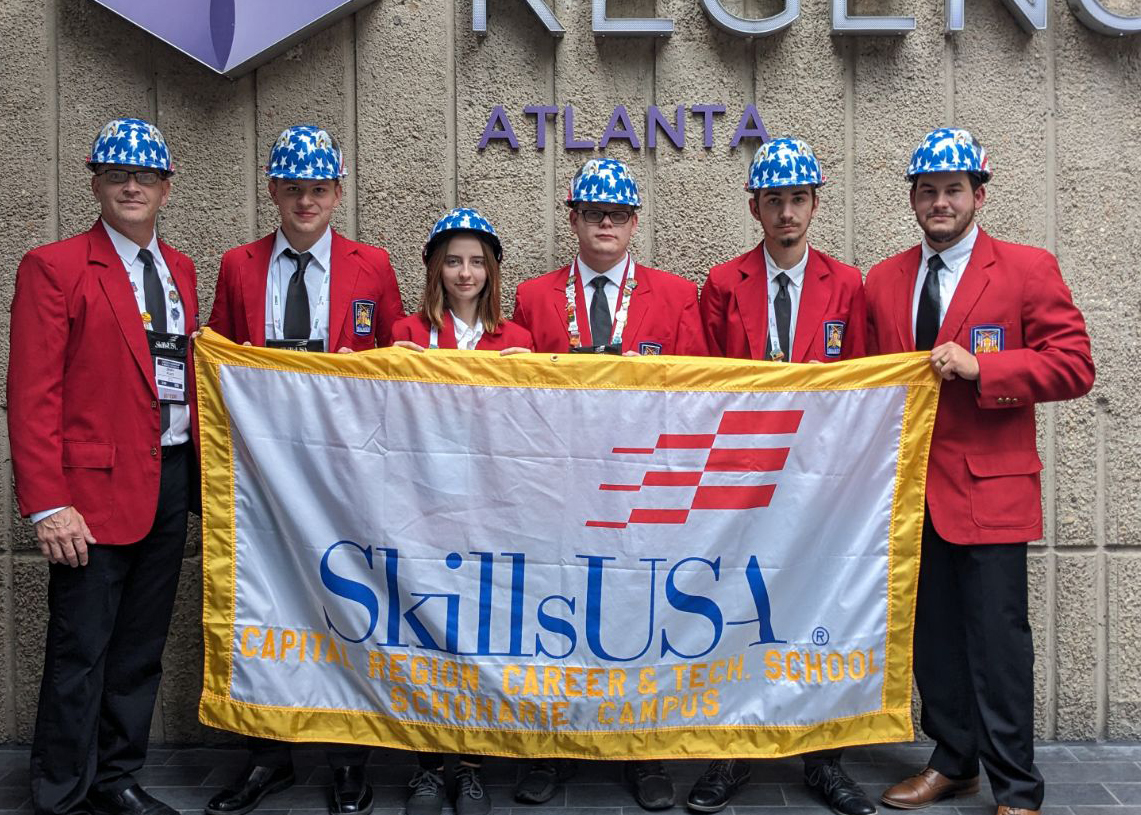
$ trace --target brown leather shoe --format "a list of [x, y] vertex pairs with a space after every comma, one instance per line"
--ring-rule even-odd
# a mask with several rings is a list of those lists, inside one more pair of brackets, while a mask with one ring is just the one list
[[1035, 810], [999, 805], [996, 811], [996, 815], [1040, 815], [1040, 810], [1035, 809]]
[[[881, 797], [882, 802], [888, 806], [905, 809], [917, 809], [925, 807], [943, 799], [977, 793], [979, 788], [979, 776], [958, 780], [951, 779], [929, 767], [918, 774], [902, 781], [886, 790]], [[996, 815], [1014, 815], [1014, 813], [1000, 813]]]

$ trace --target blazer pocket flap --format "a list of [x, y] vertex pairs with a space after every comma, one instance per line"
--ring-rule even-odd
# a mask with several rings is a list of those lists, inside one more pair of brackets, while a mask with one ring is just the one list
[[64, 440], [63, 444], [62, 463], [64, 467], [99, 469], [112, 469], [114, 462], [115, 447], [114, 443], [73, 441]]
[[1012, 451], [1008, 452], [981, 454], [966, 454], [966, 459], [969, 471], [973, 476], [981, 478], [1020, 475], [1031, 475], [1039, 473], [1043, 467], [1037, 451]]

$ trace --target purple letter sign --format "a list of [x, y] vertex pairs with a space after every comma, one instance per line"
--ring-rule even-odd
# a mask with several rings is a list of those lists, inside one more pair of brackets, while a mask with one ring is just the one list
[[157, 2], [153, 0], [94, 0], [196, 60], [232, 79], [256, 67], [341, 17], [366, 5], [374, 0], [178, 0], [174, 2]]

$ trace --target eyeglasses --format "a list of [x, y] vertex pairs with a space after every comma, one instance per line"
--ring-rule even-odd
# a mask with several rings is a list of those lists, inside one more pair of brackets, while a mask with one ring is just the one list
[[106, 178], [108, 182], [115, 184], [125, 184], [130, 177], [134, 177], [138, 184], [145, 186], [150, 186], [156, 184], [161, 180], [162, 176], [160, 172], [153, 170], [139, 170], [133, 171], [118, 169], [109, 169], [96, 174]]
[[634, 213], [627, 210], [578, 209], [578, 211], [586, 222], [596, 224], [601, 222], [608, 216], [613, 225], [622, 225], [628, 222]]

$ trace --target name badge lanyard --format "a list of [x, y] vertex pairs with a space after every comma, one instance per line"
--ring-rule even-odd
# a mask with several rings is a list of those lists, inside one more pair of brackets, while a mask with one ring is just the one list
[[[631, 256], [627, 252], [627, 261], [618, 298], [615, 318], [612, 329], [610, 344], [621, 346], [624, 328], [627, 320], [630, 296], [636, 285], [634, 265]], [[577, 291], [581, 286], [578, 258], [576, 257], [567, 281], [565, 293], [567, 305], [568, 332], [570, 336], [570, 348], [577, 348], [581, 346], [581, 336], [579, 331], [576, 311]], [[607, 344], [592, 336], [592, 342], [596, 345]], [[604, 292], [597, 292], [596, 296], [600, 295], [604, 296]]]
[[[185, 335], [178, 332], [156, 333], [153, 327], [153, 317], [146, 307], [144, 293], [132, 282], [134, 293], [147, 336], [148, 345], [155, 367], [155, 380], [160, 402], [167, 404], [186, 404], [186, 352]], [[168, 273], [167, 278], [168, 289], [166, 298], [175, 307], [181, 300], [172, 275]], [[177, 321], [180, 315], [168, 309], [168, 315]], [[175, 342], [180, 347], [159, 347], [161, 344]], [[182, 343], [177, 343], [178, 337], [182, 339]]]
[[[774, 298], [770, 295], [767, 311], [769, 329], [768, 331], [769, 335], [770, 355], [771, 361], [785, 361], [785, 355], [780, 347], [778, 331], [775, 318], [775, 307]], [[791, 335], [789, 339], [791, 345], [794, 339]], [[791, 358], [791, 348], [789, 356]]]
[[[316, 334], [320, 336], [322, 325], [322, 318], [325, 312], [325, 306], [327, 302], [330, 288], [330, 270], [326, 268], [323, 278], [317, 303], [314, 311], [310, 337]], [[272, 310], [271, 314], [275, 332], [278, 338], [284, 338], [283, 321], [284, 320], [280, 289], [280, 275], [272, 288]], [[330, 342], [334, 339], [330, 336]]]

